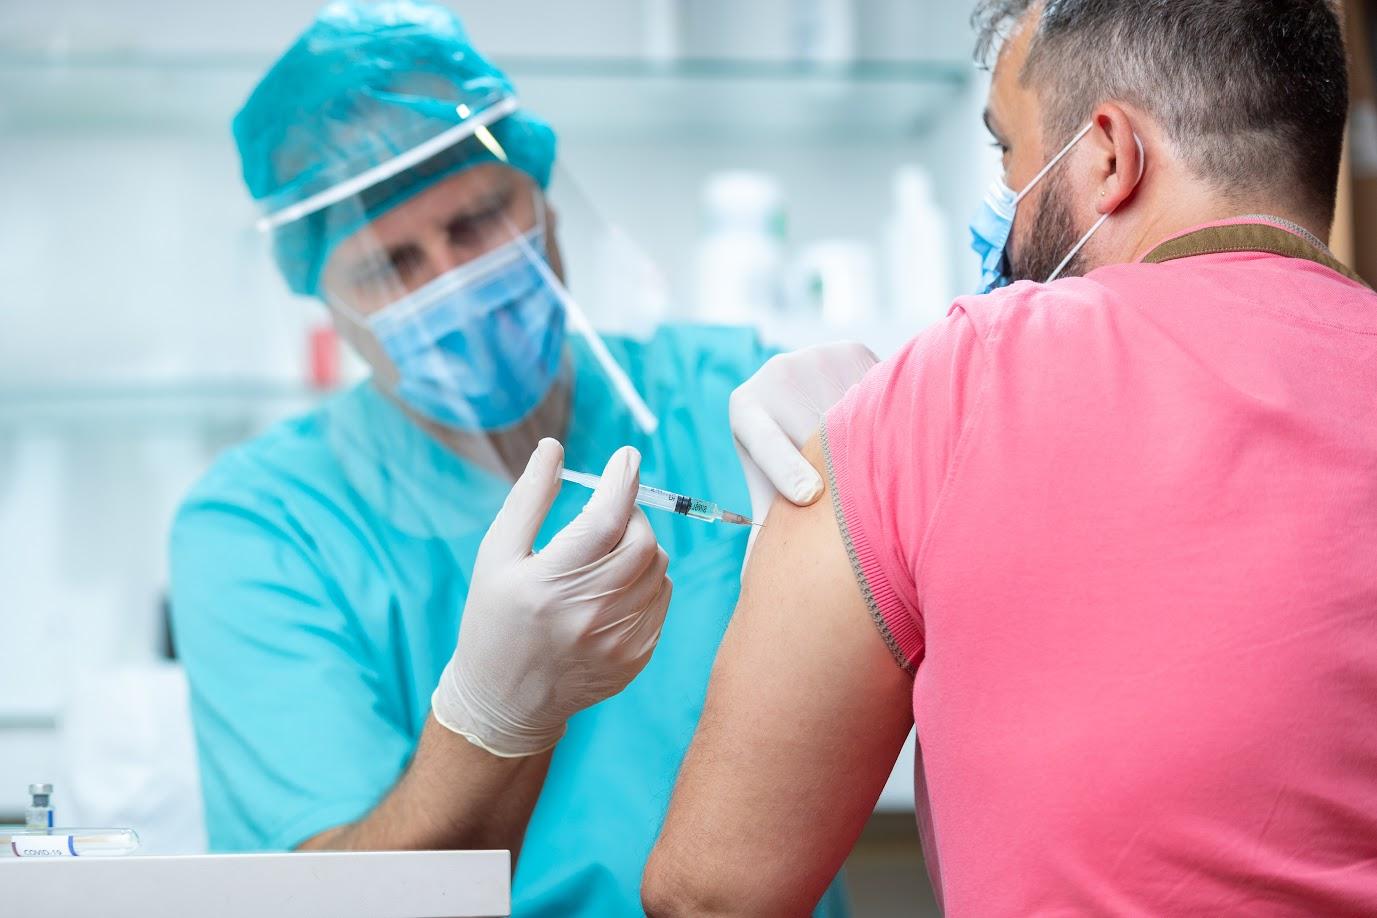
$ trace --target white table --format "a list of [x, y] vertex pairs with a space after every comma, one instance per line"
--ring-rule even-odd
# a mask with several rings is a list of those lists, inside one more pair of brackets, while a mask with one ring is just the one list
[[0, 915], [75, 918], [244, 918], [496, 918], [510, 913], [510, 854], [506, 851], [459, 852], [310, 853], [0, 860]]

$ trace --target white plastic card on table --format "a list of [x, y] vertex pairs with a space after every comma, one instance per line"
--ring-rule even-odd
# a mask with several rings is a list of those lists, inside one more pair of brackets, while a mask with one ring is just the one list
[[493, 918], [510, 914], [510, 854], [506, 851], [350, 852], [88, 858], [17, 859], [0, 860], [0, 879], [5, 915], [59, 916], [70, 918], [167, 918], [195, 915], [199, 918], [226, 918], [249, 915], [261, 918]]

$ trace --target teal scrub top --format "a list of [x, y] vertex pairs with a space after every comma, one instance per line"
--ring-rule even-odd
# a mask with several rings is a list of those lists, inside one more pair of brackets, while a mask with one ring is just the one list
[[[176, 647], [188, 673], [210, 845], [216, 851], [286, 850], [327, 829], [364, 817], [395, 783], [415, 750], [439, 676], [453, 652], [478, 545], [510, 486], [445, 450], [367, 382], [222, 457], [192, 492], [177, 515], [171, 538], [172, 611]], [[648, 666], [626, 690], [572, 718], [531, 819], [514, 880], [514, 916], [640, 915], [639, 882], [702, 706], [712, 661], [736, 601], [747, 530], [650, 511], [646, 514], [669, 557], [674, 594], [660, 643]], [[768, 357], [753, 332], [730, 328], [671, 325], [644, 342], [609, 338], [607, 345], [662, 423], [652, 436], [641, 432], [580, 343], [573, 346], [572, 418], [566, 436], [566, 467], [598, 473], [619, 446], [630, 443], [642, 452], [641, 481], [748, 511], [749, 500], [730, 437], [728, 395]], [[544, 543], [575, 516], [591, 492], [564, 484], [538, 541]], [[840, 880], [819, 905], [818, 915], [846, 914]]]

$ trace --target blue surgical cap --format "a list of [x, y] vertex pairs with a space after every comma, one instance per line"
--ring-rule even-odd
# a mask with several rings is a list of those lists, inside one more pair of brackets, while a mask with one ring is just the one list
[[[245, 182], [253, 198], [270, 212], [298, 203], [408, 151], [516, 94], [508, 78], [473, 49], [461, 21], [448, 9], [422, 0], [339, 0], [324, 7], [313, 22], [262, 79], [232, 123]], [[500, 159], [483, 144], [469, 139], [349, 199], [273, 229], [273, 254], [292, 291], [317, 296], [322, 269], [336, 245], [372, 220], [438, 182], [468, 167]], [[509, 165], [528, 174], [543, 188], [548, 185], [555, 154], [555, 135], [547, 123], [519, 109], [488, 126]]]

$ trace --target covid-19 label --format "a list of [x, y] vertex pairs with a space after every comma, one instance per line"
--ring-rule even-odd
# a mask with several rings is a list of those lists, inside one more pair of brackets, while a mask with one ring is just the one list
[[77, 856], [72, 835], [35, 835], [33, 836], [12, 836], [11, 847], [15, 857], [43, 857], [48, 858]]

